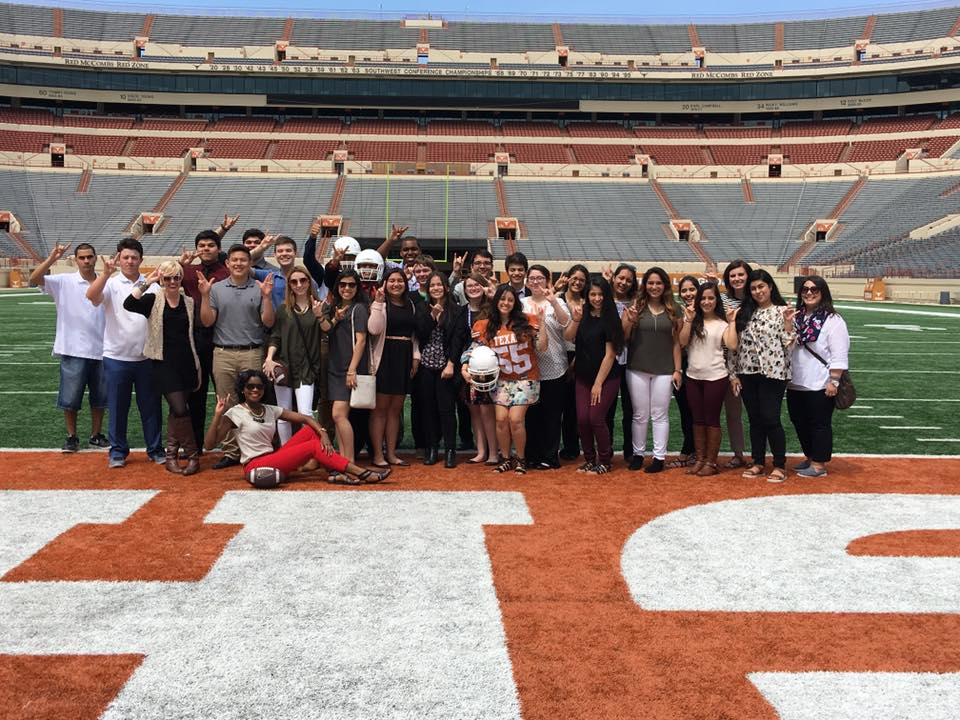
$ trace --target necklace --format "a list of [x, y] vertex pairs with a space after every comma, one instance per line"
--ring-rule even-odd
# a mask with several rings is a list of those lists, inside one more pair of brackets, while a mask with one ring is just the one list
[[244, 406], [250, 414], [253, 420], [258, 423], [262, 424], [265, 422], [265, 418], [266, 410], [263, 406], [259, 415], [254, 412], [247, 403], [244, 403]]

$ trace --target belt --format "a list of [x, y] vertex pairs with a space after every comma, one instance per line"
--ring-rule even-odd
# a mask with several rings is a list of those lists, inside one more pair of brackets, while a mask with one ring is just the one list
[[247, 345], [215, 345], [216, 348], [227, 350], [248, 350], [259, 349], [263, 346], [259, 344], [251, 344]]
[[411, 342], [413, 338], [405, 336], [385, 336], [384, 340], [391, 340], [404, 341]]

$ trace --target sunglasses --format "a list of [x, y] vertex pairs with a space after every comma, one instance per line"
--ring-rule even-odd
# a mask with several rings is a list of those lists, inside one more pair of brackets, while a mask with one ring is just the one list
[[358, 285], [354, 282], [340, 282], [339, 285], [340, 288], [354, 288]]
[[291, 286], [309, 285], [309, 280], [305, 278], [295, 278], [288, 281]]
[[801, 294], [806, 295], [811, 295], [820, 294], [820, 290], [816, 287], [806, 286], [801, 288]]
[[162, 282], [179, 282], [182, 280], [182, 276], [178, 275], [173, 276], [168, 276], [162, 277]]
[[257, 390], [261, 391], [264, 389], [264, 385], [261, 383], [246, 383], [243, 387], [247, 390]]

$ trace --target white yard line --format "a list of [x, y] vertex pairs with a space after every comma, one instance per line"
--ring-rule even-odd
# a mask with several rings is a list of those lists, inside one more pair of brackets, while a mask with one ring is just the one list
[[881, 397], [865, 397], [859, 399], [866, 401], [875, 402], [879, 401], [900, 402], [908, 403], [915, 402], [932, 402], [955, 403], [960, 403], [960, 399], [939, 399], [917, 398], [903, 398]]
[[902, 419], [905, 417], [901, 415], [847, 415], [848, 418], [865, 419]]
[[882, 369], [869, 369], [855, 368], [853, 372], [858, 374], [863, 373], [907, 374], [960, 374], [960, 370], [904, 370]]
[[952, 443], [960, 443], [960, 438], [914, 438], [918, 442], [929, 442]]
[[891, 314], [897, 314], [932, 317], [960, 319], [960, 313], [956, 313], [937, 311], [898, 309], [868, 306], [835, 305], [834, 307], [838, 309], [855, 310]]
[[884, 426], [880, 425], [878, 429], [891, 430], [940, 430], [943, 428], [940, 426]]

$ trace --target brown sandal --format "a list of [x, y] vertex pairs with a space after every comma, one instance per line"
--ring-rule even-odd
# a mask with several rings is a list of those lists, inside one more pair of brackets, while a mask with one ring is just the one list
[[742, 478], [753, 479], [764, 477], [766, 473], [763, 466], [757, 465], [751, 465], [748, 470], [747, 470], [742, 473]]

